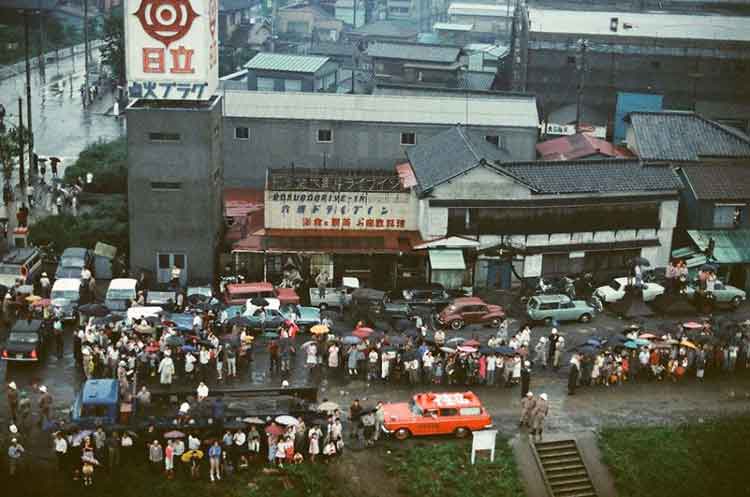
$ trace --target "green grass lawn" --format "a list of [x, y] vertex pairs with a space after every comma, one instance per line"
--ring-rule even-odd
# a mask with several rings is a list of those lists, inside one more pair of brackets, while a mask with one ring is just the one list
[[475, 465], [470, 464], [471, 442], [459, 442], [423, 445], [393, 452], [390, 459], [387, 463], [389, 472], [399, 479], [399, 487], [404, 497], [523, 497], [523, 492], [512, 451], [504, 438], [498, 438], [494, 462], [489, 462], [488, 457], [478, 457]]
[[735, 497], [750, 496], [750, 415], [716, 420], [671, 427], [611, 428], [601, 431], [600, 442], [605, 461], [612, 471], [620, 497]]

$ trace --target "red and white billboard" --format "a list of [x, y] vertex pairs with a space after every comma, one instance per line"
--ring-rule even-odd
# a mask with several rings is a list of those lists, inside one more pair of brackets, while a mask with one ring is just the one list
[[218, 0], [127, 0], [125, 11], [125, 45], [126, 71], [130, 98], [167, 100], [207, 100], [215, 93], [218, 83]]

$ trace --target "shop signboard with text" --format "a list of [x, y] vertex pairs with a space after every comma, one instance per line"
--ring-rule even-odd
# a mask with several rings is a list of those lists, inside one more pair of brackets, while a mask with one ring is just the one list
[[125, 44], [126, 72], [130, 97], [160, 100], [207, 100], [215, 93], [218, 83], [218, 0], [127, 0], [125, 15]]
[[265, 191], [265, 224], [267, 229], [357, 230], [416, 230], [416, 204], [409, 192], [339, 192], [285, 191]]

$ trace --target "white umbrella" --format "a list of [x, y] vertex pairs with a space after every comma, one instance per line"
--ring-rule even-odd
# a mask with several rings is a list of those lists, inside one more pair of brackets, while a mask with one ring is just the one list
[[287, 426], [297, 426], [300, 422], [295, 418], [291, 416], [287, 415], [284, 415], [276, 417], [275, 422], [280, 425]]
[[318, 411], [321, 412], [332, 412], [340, 408], [339, 404], [329, 401], [328, 401], [321, 403], [318, 407]]

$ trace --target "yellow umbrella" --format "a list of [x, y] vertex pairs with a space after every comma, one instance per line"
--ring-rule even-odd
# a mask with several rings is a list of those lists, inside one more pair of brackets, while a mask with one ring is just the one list
[[680, 345], [694, 349], [696, 349], [698, 348], [695, 344], [688, 340], [683, 340], [681, 343], [680, 341]]
[[32, 303], [43, 299], [42, 298], [41, 296], [34, 295], [30, 295], [25, 298], [25, 300]]
[[315, 335], [319, 335], [328, 334], [329, 330], [328, 326], [321, 324], [319, 324], [312, 327], [311, 326], [310, 333], [311, 333]]
[[181, 456], [181, 460], [186, 463], [191, 461], [194, 455], [195, 456], [199, 459], [203, 459], [203, 451], [199, 450], [191, 450], [186, 452]]

